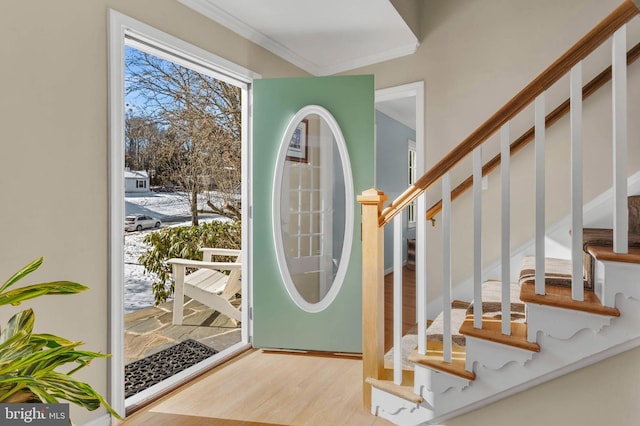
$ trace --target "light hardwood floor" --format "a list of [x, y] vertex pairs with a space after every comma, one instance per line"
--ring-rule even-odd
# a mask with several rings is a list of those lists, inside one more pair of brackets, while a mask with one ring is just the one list
[[[252, 350], [204, 375], [200, 378], [176, 390], [158, 401], [127, 418], [125, 425], [181, 426], [212, 425], [386, 425], [391, 423], [371, 415], [363, 409], [361, 384], [362, 376], [362, 361], [357, 359], [309, 355], [297, 355], [281, 353], [264, 353], [258, 350]], [[403, 267], [403, 334], [415, 324], [415, 272]], [[385, 276], [385, 352], [392, 346], [393, 288], [393, 274]]]
[[362, 407], [362, 361], [356, 358], [265, 352], [258, 350], [250, 350], [231, 361], [209, 372], [129, 417], [123, 424], [128, 426], [143, 425], [163, 426], [238, 425], [390, 425], [387, 421], [373, 416]]

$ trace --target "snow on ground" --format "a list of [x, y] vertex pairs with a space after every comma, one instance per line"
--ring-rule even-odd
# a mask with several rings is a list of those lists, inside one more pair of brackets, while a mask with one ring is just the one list
[[[144, 237], [155, 229], [136, 232], [125, 232], [124, 257], [124, 305], [125, 314], [155, 305], [151, 286], [156, 276], [151, 273], [145, 273], [144, 267], [140, 265], [138, 259], [146, 250], [148, 246], [143, 241]], [[169, 226], [191, 225], [188, 197], [180, 193], [150, 193], [126, 194], [125, 199], [125, 215], [144, 214], [172, 224]], [[222, 220], [227, 219], [213, 214], [205, 214], [201, 221]], [[207, 197], [202, 195], [199, 199], [199, 208], [205, 208]], [[168, 225], [164, 222], [163, 227]]]
[[150, 307], [154, 305], [154, 297], [150, 287], [155, 278], [155, 274], [145, 272], [144, 267], [138, 263], [138, 257], [146, 251], [147, 247], [143, 240], [147, 233], [154, 231], [145, 230], [147, 231], [125, 233], [124, 262], [124, 305], [125, 314], [140, 309]]
[[[126, 194], [125, 199], [125, 215], [141, 214], [148, 215], [166, 221], [187, 220], [190, 216], [189, 194], [180, 192], [164, 193], [147, 192], [136, 194], [134, 193]], [[198, 199], [198, 207], [200, 211], [206, 210], [210, 210], [206, 203], [209, 198], [205, 195], [201, 194]]]

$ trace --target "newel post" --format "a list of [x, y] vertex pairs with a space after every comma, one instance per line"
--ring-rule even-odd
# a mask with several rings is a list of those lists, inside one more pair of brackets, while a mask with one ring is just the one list
[[379, 225], [379, 219], [384, 203], [389, 198], [381, 191], [373, 188], [363, 192], [357, 199], [362, 208], [362, 282], [363, 324], [363, 395], [365, 407], [371, 409], [371, 386], [364, 381], [368, 378], [381, 379], [383, 375], [384, 365], [384, 228]]

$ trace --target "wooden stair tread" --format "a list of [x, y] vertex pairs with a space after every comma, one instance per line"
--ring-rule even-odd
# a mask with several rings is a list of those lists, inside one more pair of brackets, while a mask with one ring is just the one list
[[596, 259], [602, 261], [612, 261], [628, 263], [640, 263], [640, 248], [633, 247], [629, 247], [628, 253], [624, 254], [614, 252], [612, 246], [589, 245], [586, 250]]
[[371, 378], [366, 378], [364, 381], [374, 387], [397, 396], [404, 399], [418, 404], [422, 403], [423, 399], [422, 396], [415, 394], [413, 386], [397, 385], [391, 380], [382, 380]]
[[600, 315], [615, 316], [620, 316], [619, 309], [603, 306], [594, 292], [586, 290], [584, 292], [584, 301], [576, 301], [572, 299], [571, 288], [560, 287], [556, 286], [545, 286], [545, 295], [539, 295], [535, 293], [535, 285], [532, 283], [524, 283], [521, 288], [520, 298], [524, 302], [574, 310]]
[[540, 352], [540, 345], [527, 341], [527, 327], [526, 323], [511, 322], [511, 335], [506, 335], [502, 334], [502, 323], [500, 319], [495, 319], [483, 318], [482, 327], [481, 329], [474, 328], [474, 324], [473, 316], [469, 315], [460, 328], [460, 333], [467, 336], [486, 340], [535, 352]]
[[452, 363], [444, 362], [443, 355], [443, 343], [439, 341], [427, 341], [427, 353], [421, 356], [415, 349], [409, 356], [409, 361], [446, 373], [469, 380], [475, 380], [475, 373], [466, 370], [466, 351], [465, 347], [452, 344]]

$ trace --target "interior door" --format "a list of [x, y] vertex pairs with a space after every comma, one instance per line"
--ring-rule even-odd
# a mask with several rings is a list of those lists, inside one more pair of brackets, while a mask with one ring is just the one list
[[[254, 347], [361, 353], [362, 336], [361, 265], [362, 265], [360, 208], [354, 196], [350, 201], [354, 210], [350, 250], [342, 284], [331, 303], [320, 312], [309, 312], [298, 305], [290, 296], [278, 263], [273, 212], [274, 194], [274, 178], [284, 136], [289, 124], [299, 110], [308, 105], [318, 105], [330, 112], [342, 132], [348, 154], [354, 194], [374, 186], [374, 76], [356, 76], [255, 80], [253, 94], [253, 209], [253, 294], [253, 342]], [[297, 237], [311, 248], [306, 264], [330, 264], [336, 241], [335, 234], [321, 233], [331, 221], [343, 220], [345, 207], [335, 200], [335, 192], [322, 206], [322, 212], [313, 206], [313, 195], [307, 204], [297, 202], [293, 196], [281, 203], [288, 217], [281, 220], [286, 223], [306, 208], [317, 213], [303, 222], [312, 231], [318, 228], [321, 235], [315, 240], [310, 236]], [[313, 176], [317, 176], [319, 193], [327, 192], [332, 177], [327, 175], [327, 162], [332, 162], [329, 148], [323, 150], [323, 164]], [[314, 163], [311, 152], [304, 165], [288, 162], [283, 175], [302, 173], [301, 167], [312, 168]], [[304, 264], [304, 258], [300, 255], [298, 264]], [[304, 126], [313, 128], [311, 121]], [[318, 222], [317, 228], [308, 224]], [[319, 279], [326, 284], [326, 276]], [[296, 202], [299, 208], [292, 207]]]

